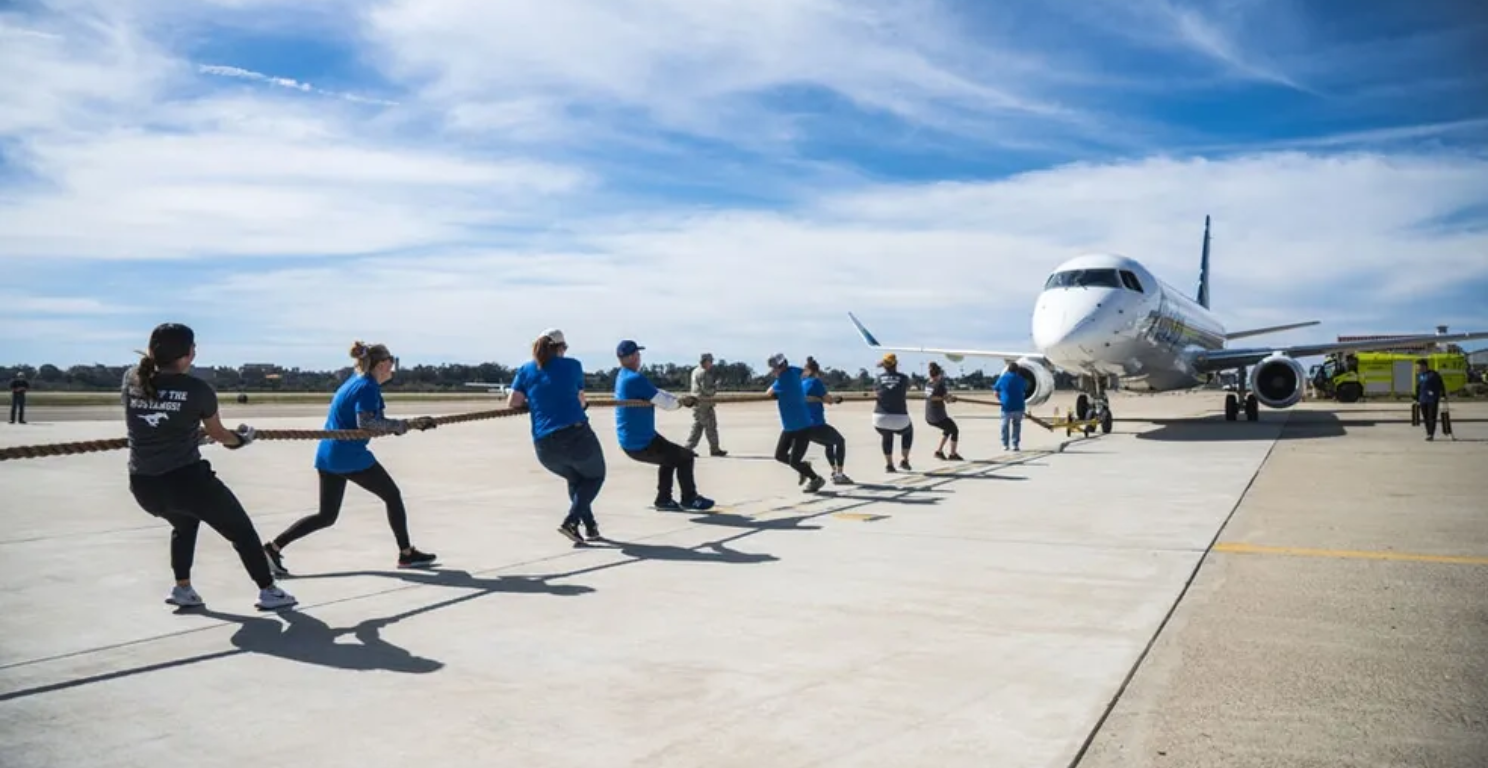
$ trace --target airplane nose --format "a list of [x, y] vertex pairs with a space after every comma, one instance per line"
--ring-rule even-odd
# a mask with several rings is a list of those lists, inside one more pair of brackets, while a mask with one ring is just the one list
[[1088, 353], [1093, 353], [1102, 346], [1102, 319], [1106, 313], [1105, 303], [1095, 297], [1077, 297], [1067, 295], [1054, 297], [1046, 304], [1041, 304], [1035, 314], [1033, 332], [1035, 344], [1041, 349], [1061, 348], [1070, 350], [1083, 349]]

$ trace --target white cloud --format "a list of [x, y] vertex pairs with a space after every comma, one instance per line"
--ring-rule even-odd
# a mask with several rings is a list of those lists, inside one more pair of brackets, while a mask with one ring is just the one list
[[[1467, 281], [1488, 281], [1488, 232], [1447, 234], [1417, 228], [1434, 217], [1481, 200], [1488, 160], [1457, 157], [1327, 158], [1281, 153], [1225, 161], [1158, 160], [1103, 166], [1070, 166], [985, 184], [886, 185], [870, 191], [834, 195], [793, 214], [742, 211], [682, 212], [589, 221], [577, 225], [563, 248], [486, 249], [412, 263], [387, 259], [366, 260], [353, 270], [337, 267], [245, 274], [196, 292], [194, 299], [214, 306], [256, 308], [266, 332], [300, 330], [335, 351], [346, 336], [376, 336], [398, 345], [405, 355], [518, 361], [533, 334], [550, 325], [562, 326], [582, 353], [607, 366], [608, 348], [621, 335], [647, 338], [655, 359], [689, 359], [701, 347], [753, 360], [776, 348], [867, 361], [844, 315], [855, 310], [888, 339], [973, 346], [1028, 347], [1028, 312], [1048, 270], [1086, 249], [1115, 250], [1142, 259], [1170, 283], [1186, 291], [1196, 277], [1203, 215], [1213, 213], [1215, 309], [1239, 326], [1317, 318], [1326, 322], [1311, 338], [1328, 338], [1368, 315], [1430, 310], [1421, 297]], [[1325, 287], [1338, 278], [1350, 280], [1348, 301], [1330, 296]], [[1430, 254], [1432, 269], [1408, 268], [1421, 254]], [[1335, 301], [1352, 308], [1347, 316], [1326, 311]]]

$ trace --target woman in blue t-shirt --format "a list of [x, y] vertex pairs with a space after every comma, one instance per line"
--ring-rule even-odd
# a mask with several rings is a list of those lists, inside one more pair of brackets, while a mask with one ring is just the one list
[[[290, 575], [283, 563], [283, 549], [296, 540], [333, 525], [338, 519], [348, 481], [376, 495], [385, 503], [388, 522], [399, 550], [398, 568], [425, 567], [437, 561], [434, 554], [421, 552], [410, 543], [406, 512], [399, 488], [368, 448], [369, 439], [353, 440], [320, 440], [314, 463], [319, 477], [320, 494], [318, 513], [298, 520], [273, 540], [263, 546], [276, 575]], [[424, 430], [435, 427], [435, 422], [428, 417], [405, 420], [385, 418], [381, 386], [393, 376], [397, 361], [383, 344], [369, 346], [358, 340], [349, 351], [355, 362], [355, 372], [338, 390], [331, 403], [324, 430], [376, 430], [401, 435], [412, 429]]]
[[568, 513], [557, 531], [576, 543], [584, 543], [578, 527], [582, 521], [588, 540], [601, 539], [591, 504], [598, 495], [606, 477], [606, 466], [602, 446], [589, 424], [584, 389], [584, 373], [580, 361], [565, 357], [567, 347], [563, 332], [550, 328], [533, 343], [532, 359], [517, 370], [512, 383], [508, 404], [514, 408], [526, 405], [529, 409], [532, 435], [538, 460], [546, 469], [567, 481], [571, 503]]

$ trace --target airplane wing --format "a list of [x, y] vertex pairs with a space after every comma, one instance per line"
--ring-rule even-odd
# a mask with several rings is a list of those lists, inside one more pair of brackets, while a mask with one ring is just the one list
[[1313, 326], [1320, 324], [1320, 321], [1310, 321], [1239, 331], [1226, 334], [1226, 339], [1230, 340], [1273, 333], [1305, 327]]
[[869, 347], [886, 351], [937, 354], [943, 355], [953, 362], [958, 362], [967, 357], [999, 358], [1006, 360], [1015, 360], [1025, 357], [1045, 361], [1041, 352], [1012, 352], [981, 350], [970, 350], [927, 347], [887, 346], [880, 343], [852, 313], [847, 313], [861, 336]]
[[1448, 334], [1425, 334], [1393, 337], [1352, 342], [1338, 342], [1278, 347], [1214, 350], [1197, 354], [1194, 359], [1195, 366], [1201, 372], [1212, 372], [1252, 365], [1273, 354], [1278, 353], [1296, 358], [1330, 354], [1336, 352], [1365, 351], [1387, 349], [1403, 345], [1412, 345], [1426, 342], [1435, 343], [1452, 343], [1488, 339], [1488, 331]]

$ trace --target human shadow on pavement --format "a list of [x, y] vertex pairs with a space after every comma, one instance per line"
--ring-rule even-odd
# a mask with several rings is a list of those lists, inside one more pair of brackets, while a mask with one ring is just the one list
[[803, 515], [786, 518], [770, 519], [758, 519], [744, 515], [729, 513], [718, 513], [694, 517], [689, 520], [694, 524], [766, 531], [806, 531], [821, 530], [821, 526], [801, 524], [814, 515]]
[[778, 557], [768, 554], [755, 554], [742, 552], [729, 548], [724, 541], [707, 542], [690, 548], [672, 545], [651, 544], [602, 539], [588, 543], [591, 548], [619, 550], [625, 556], [639, 560], [652, 560], [686, 562], [705, 562], [739, 564], [749, 564], [778, 561]]
[[[382, 629], [403, 619], [404, 615], [367, 620], [348, 628], [334, 628], [312, 615], [296, 611], [283, 611], [273, 619], [199, 610], [195, 614], [227, 622], [239, 623], [241, 627], [229, 641], [233, 646], [246, 652], [277, 657], [292, 661], [347, 670], [364, 671], [381, 670], [414, 674], [427, 674], [443, 668], [443, 662], [418, 656], [381, 638]], [[337, 643], [337, 638], [347, 635], [354, 636], [358, 643]]]

